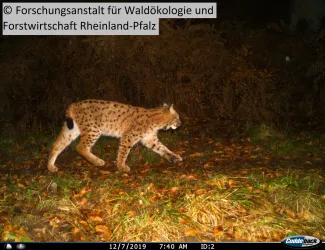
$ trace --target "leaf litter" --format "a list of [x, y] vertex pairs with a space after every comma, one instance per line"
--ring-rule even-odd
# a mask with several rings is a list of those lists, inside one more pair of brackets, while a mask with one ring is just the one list
[[[182, 241], [190, 240], [207, 241], [280, 241], [289, 235], [312, 235], [321, 239], [325, 239], [325, 217], [324, 170], [322, 166], [324, 151], [318, 147], [318, 154], [300, 153], [288, 158], [277, 155], [264, 143], [257, 143], [245, 134], [234, 130], [232, 136], [214, 139], [208, 135], [196, 135], [196, 127], [188, 125], [188, 132], [196, 136], [189, 136], [185, 133], [181, 138], [167, 138], [171, 143], [173, 150], [181, 152], [185, 160], [180, 164], [175, 164], [162, 160], [151, 162], [145, 156], [145, 149], [138, 149], [133, 154], [141, 155], [133, 163], [130, 173], [119, 173], [113, 163], [113, 158], [104, 159], [108, 162], [105, 167], [94, 167], [78, 156], [60, 163], [60, 170], [57, 174], [48, 173], [46, 169], [47, 149], [43, 147], [37, 159], [15, 160], [14, 156], [0, 163], [0, 235], [2, 241]], [[27, 142], [17, 148], [17, 155], [28, 146]], [[68, 150], [62, 153], [67, 160], [72, 152]], [[308, 166], [301, 164], [307, 160], [311, 162]]]

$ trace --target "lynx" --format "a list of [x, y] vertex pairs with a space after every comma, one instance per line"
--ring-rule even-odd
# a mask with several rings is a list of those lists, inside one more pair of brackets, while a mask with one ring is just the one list
[[145, 146], [170, 161], [179, 162], [183, 160], [180, 156], [172, 152], [158, 140], [157, 134], [159, 130], [163, 129], [165, 130], [178, 128], [181, 124], [178, 113], [174, 109], [173, 105], [169, 106], [165, 104], [161, 107], [150, 109], [141, 108], [110, 101], [96, 100], [91, 99], [71, 104], [66, 111], [66, 120], [60, 133], [51, 151], [48, 163], [48, 170], [52, 172], [58, 171], [55, 162], [59, 154], [75, 139], [80, 135], [80, 141], [77, 147], [77, 152], [91, 163], [97, 166], [102, 166], [106, 163], [101, 159], [92, 154], [91, 149], [97, 140], [101, 135], [120, 138], [120, 141], [117, 158], [117, 166], [119, 170], [129, 172], [130, 168], [126, 164], [127, 157], [131, 149], [137, 142], [141, 142]]

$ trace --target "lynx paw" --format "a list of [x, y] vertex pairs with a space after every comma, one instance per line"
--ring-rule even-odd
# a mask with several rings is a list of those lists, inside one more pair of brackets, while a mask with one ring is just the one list
[[99, 166], [104, 166], [105, 165], [105, 161], [104, 161], [101, 159], [96, 159], [98, 160], [94, 161], [94, 165]]
[[130, 172], [130, 169], [127, 165], [123, 164], [125, 165], [118, 166], [118, 168], [120, 171], [129, 172]]
[[178, 155], [175, 155], [173, 158], [174, 163], [177, 163], [182, 161], [182, 157]]
[[179, 155], [173, 154], [169, 154], [167, 155], [166, 153], [165, 157], [168, 161], [176, 163], [179, 162], [183, 161], [182, 160], [182, 159]]
[[176, 155], [174, 161], [175, 163], [183, 161], [182, 157], [181, 157], [178, 155]]
[[54, 165], [50, 165], [49, 163], [48, 168], [48, 170], [51, 172], [57, 172], [58, 170], [58, 168]]

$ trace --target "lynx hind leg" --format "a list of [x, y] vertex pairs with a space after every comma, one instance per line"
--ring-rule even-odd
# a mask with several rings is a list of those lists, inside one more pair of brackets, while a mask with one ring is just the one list
[[132, 147], [137, 143], [138, 139], [132, 135], [126, 135], [120, 139], [119, 150], [118, 148], [117, 164], [118, 170], [126, 172], [129, 172], [130, 170], [129, 166], [125, 164], [129, 153]]
[[48, 170], [52, 172], [57, 172], [58, 168], [55, 166], [55, 162], [59, 154], [74, 140], [80, 135], [80, 131], [76, 123], [74, 121], [74, 125], [72, 129], [67, 128], [67, 123], [64, 123], [63, 127], [56, 141], [55, 142], [51, 151], [48, 163]]
[[90, 133], [82, 135], [79, 143], [77, 147], [77, 150], [80, 155], [81, 155], [91, 163], [96, 166], [104, 166], [105, 164], [105, 162], [104, 161], [93, 154], [92, 155], [91, 149], [92, 147], [100, 136], [100, 133], [98, 132], [94, 133]]

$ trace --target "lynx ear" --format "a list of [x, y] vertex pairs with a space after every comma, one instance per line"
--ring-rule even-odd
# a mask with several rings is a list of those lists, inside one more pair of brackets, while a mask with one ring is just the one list
[[169, 110], [172, 114], [173, 113], [175, 112], [173, 104], [171, 104], [169, 108]]
[[163, 107], [169, 107], [169, 105], [165, 103], [164, 102]]

